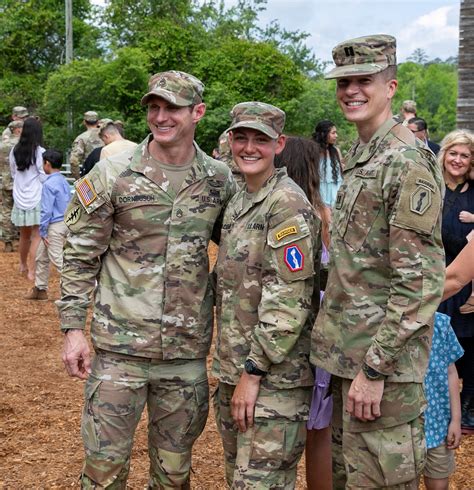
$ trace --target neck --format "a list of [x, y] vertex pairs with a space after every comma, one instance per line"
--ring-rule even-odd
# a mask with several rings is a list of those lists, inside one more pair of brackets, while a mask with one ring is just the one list
[[251, 193], [258, 192], [263, 186], [268, 179], [272, 176], [275, 171], [274, 166], [270, 171], [263, 175], [245, 175], [245, 179], [247, 187], [248, 192]]
[[388, 106], [385, 110], [380, 113], [370, 120], [362, 121], [356, 124], [359, 137], [362, 143], [368, 143], [372, 137], [377, 131], [387, 120], [392, 118], [393, 116], [390, 106]]
[[49, 174], [50, 175], [57, 173], [61, 172], [60, 171], [60, 169], [56, 169], [55, 168], [51, 169], [51, 170]]
[[447, 173], [444, 175], [446, 186], [451, 189], [455, 188], [460, 184], [464, 183], [466, 180], [464, 176], [462, 176], [454, 177]]
[[182, 164], [189, 163], [194, 157], [196, 152], [193, 144], [182, 144], [177, 146], [164, 147], [153, 140], [149, 144], [148, 149], [152, 157], [160, 162], [168, 164]]

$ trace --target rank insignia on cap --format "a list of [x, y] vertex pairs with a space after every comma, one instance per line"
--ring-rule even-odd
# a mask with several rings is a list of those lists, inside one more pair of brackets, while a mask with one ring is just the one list
[[304, 264], [304, 255], [300, 249], [297, 245], [291, 245], [284, 248], [284, 261], [286, 265], [291, 272], [295, 272], [303, 270]]
[[411, 194], [410, 199], [410, 210], [414, 213], [419, 215], [423, 215], [430, 207], [432, 203], [431, 192], [432, 191], [423, 185], [418, 185], [416, 190]]
[[291, 226], [281, 230], [275, 234], [275, 238], [278, 240], [281, 240], [285, 237], [292, 234], [296, 234], [298, 231], [296, 226]]
[[166, 85], [166, 79], [163, 77], [161, 77], [158, 83], [159, 86], [161, 87], [165, 87]]
[[76, 186], [76, 191], [79, 198], [84, 206], [86, 207], [94, 201], [98, 197], [92, 185], [87, 178], [83, 178]]

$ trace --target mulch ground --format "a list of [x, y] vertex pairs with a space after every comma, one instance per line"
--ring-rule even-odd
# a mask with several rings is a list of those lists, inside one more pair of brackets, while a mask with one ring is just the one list
[[[58, 329], [57, 313], [53, 300], [57, 299], [59, 294], [58, 275], [53, 273], [50, 288], [50, 300], [46, 302], [24, 301], [23, 296], [32, 285], [18, 273], [18, 253], [0, 253], [0, 358], [2, 377], [0, 388], [0, 489], [46, 489], [79, 488], [78, 479], [82, 463], [83, 451], [80, 436], [80, 419], [84, 382], [67, 377], [61, 362], [62, 335]], [[192, 488], [197, 489], [216, 489], [225, 488], [222, 449], [211, 409], [206, 429], [194, 447]], [[148, 466], [146, 435], [146, 417], [143, 417], [136, 434], [129, 483], [131, 489], [146, 489]], [[472, 469], [474, 452], [474, 436], [464, 437], [461, 448], [457, 452], [457, 468], [450, 489], [474, 489], [474, 473]], [[302, 468], [299, 468], [298, 489], [305, 488]]]

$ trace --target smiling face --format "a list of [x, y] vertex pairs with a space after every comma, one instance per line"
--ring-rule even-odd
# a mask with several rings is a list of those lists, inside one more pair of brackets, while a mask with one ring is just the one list
[[454, 182], [462, 182], [467, 176], [471, 169], [473, 156], [469, 146], [464, 144], [456, 144], [447, 149], [444, 158], [444, 169], [447, 177]]
[[366, 143], [370, 138], [385, 121], [391, 117], [391, 100], [395, 93], [397, 85], [397, 81], [393, 79], [387, 79], [386, 74], [382, 72], [377, 74], [346, 77], [337, 79], [337, 87], [336, 94], [338, 102], [347, 120], [355, 123], [359, 131], [359, 135]]
[[148, 102], [147, 123], [153, 135], [154, 142], [163, 147], [186, 145], [192, 144], [194, 138], [195, 128], [198, 121], [204, 116], [205, 110], [205, 104], [201, 103], [191, 106], [181, 107], [174, 105], [162, 98], [157, 96], [152, 96]]
[[282, 151], [285, 145], [285, 135], [280, 135], [277, 139], [272, 139], [267, 135], [257, 130], [249, 128], [237, 128], [229, 133], [229, 139], [234, 160], [236, 162], [244, 176], [249, 190], [253, 192], [259, 189], [274, 172], [274, 157]]

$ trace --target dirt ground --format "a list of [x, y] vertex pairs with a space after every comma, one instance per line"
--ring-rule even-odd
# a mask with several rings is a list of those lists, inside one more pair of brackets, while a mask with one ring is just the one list
[[[58, 330], [58, 321], [54, 300], [58, 298], [58, 276], [54, 272], [50, 286], [50, 300], [46, 302], [27, 301], [22, 298], [32, 284], [18, 273], [18, 253], [0, 253], [0, 358], [2, 365], [2, 382], [0, 386], [0, 489], [46, 489], [79, 488], [78, 481], [83, 453], [79, 430], [83, 390], [83, 382], [69, 378], [64, 371], [60, 357], [62, 336]], [[194, 489], [224, 489], [223, 462], [222, 449], [211, 409], [206, 429], [195, 446], [193, 454], [193, 473], [192, 485]], [[146, 489], [148, 465], [146, 442], [146, 421], [144, 417], [137, 431], [133, 453], [129, 483], [131, 489]], [[457, 468], [450, 489], [474, 489], [474, 474], [472, 470], [474, 451], [474, 436], [464, 437], [461, 448], [457, 452]], [[302, 466], [300, 466], [297, 489], [305, 489]]]

